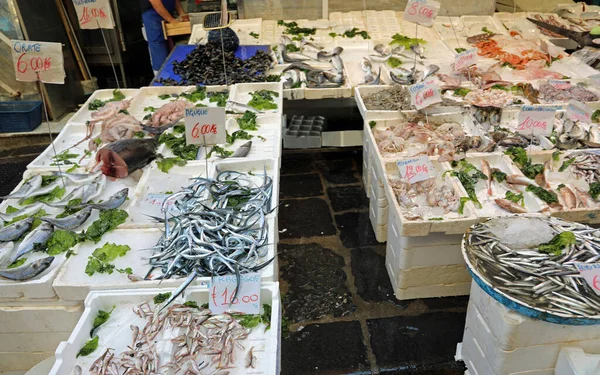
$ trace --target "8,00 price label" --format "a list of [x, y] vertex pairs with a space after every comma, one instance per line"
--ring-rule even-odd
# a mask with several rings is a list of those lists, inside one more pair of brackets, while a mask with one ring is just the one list
[[226, 119], [225, 108], [217, 107], [212, 108], [189, 108], [185, 110], [185, 116], [186, 138], [187, 144], [224, 144], [226, 141]]
[[17, 40], [12, 40], [12, 55], [16, 78], [18, 81], [33, 82], [39, 80], [45, 83], [54, 83], [63, 84], [65, 76], [63, 58], [62, 47], [61, 43], [40, 42]]
[[422, 26], [428, 27], [432, 27], [437, 16], [438, 12], [440, 8], [440, 3], [433, 0], [409, 0], [405, 9], [403, 19], [410, 22], [416, 23]]

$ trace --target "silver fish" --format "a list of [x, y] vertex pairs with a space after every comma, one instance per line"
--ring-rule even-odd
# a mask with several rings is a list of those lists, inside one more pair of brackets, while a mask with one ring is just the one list
[[244, 113], [247, 111], [249, 111], [254, 113], [258, 113], [262, 112], [246, 104], [241, 103], [233, 101], [228, 101], [226, 105], [226, 110], [231, 112], [240, 113]]
[[599, 130], [597, 125], [591, 125], [589, 131], [587, 132], [586, 139], [583, 141], [587, 146], [596, 148], [600, 146], [600, 130]]
[[385, 55], [374, 55], [372, 54], [368, 56], [369, 59], [374, 62], [382, 63], [386, 62], [392, 57], [392, 53], [389, 53]]
[[327, 72], [323, 72], [323, 74], [328, 81], [330, 82], [342, 84], [344, 81], [344, 76], [343, 74], [339, 72], [336, 74], [329, 72], [325, 71]]
[[319, 51], [323, 49], [323, 47], [315, 43], [308, 40], [304, 37], [303, 37], [301, 41], [301, 45], [304, 47], [305, 46], [310, 47], [314, 49]]
[[424, 80], [429, 76], [436, 73], [440, 69], [439, 66], [433, 64], [428, 66], [426, 66], [424, 71], [422, 80]]
[[8, 269], [0, 269], [0, 277], [16, 281], [22, 281], [30, 279], [40, 274], [50, 267], [55, 257], [51, 256], [49, 257], [45, 257], [16, 268]]
[[61, 229], [68, 230], [72, 230], [82, 225], [89, 217], [92, 211], [92, 207], [88, 206], [77, 212], [68, 216], [61, 218], [46, 218], [42, 217], [41, 220], [54, 226]]
[[296, 62], [300, 62], [304, 61], [311, 60], [311, 58], [302, 54], [298, 53], [294, 53], [286, 52], [288, 51], [284, 48], [282, 52], [282, 55], [284, 62], [289, 63]]
[[334, 67], [338, 73], [342, 73], [343, 71], [343, 63], [341, 57], [338, 55], [334, 55], [332, 59], [332, 63]]
[[425, 59], [425, 56], [423, 55], [424, 51], [424, 49], [421, 45], [415, 44], [417, 45], [411, 45], [410, 48], [419, 58], [424, 59]]
[[282, 73], [284, 73], [290, 70], [296, 69], [300, 70], [311, 71], [322, 71], [322, 69], [318, 69], [306, 63], [302, 62], [294, 62], [289, 65], [285, 68], [283, 69]]
[[381, 73], [382, 69], [380, 65], [379, 69], [378, 74], [375, 78], [374, 76], [373, 79], [370, 83], [369, 81], [368, 84], [373, 85], [379, 85], [381, 82]]
[[64, 187], [64, 185], [61, 179], [57, 179], [51, 183], [32, 192], [31, 192], [25, 197], [22, 200], [29, 198], [43, 195], [47, 194], [51, 192], [56, 188], [60, 188]]
[[13, 224], [0, 229], [0, 242], [4, 242], [17, 240], [19, 238], [26, 232], [30, 229], [33, 223], [34, 218], [30, 217], [29, 218], [21, 220]]
[[374, 50], [381, 55], [383, 55], [387, 54], [386, 49], [385, 51], [385, 46], [382, 44], [380, 43], [374, 46]]
[[18, 247], [16, 252], [11, 258], [11, 263], [12, 263], [22, 256], [34, 250], [39, 246], [44, 246], [49, 238], [52, 234], [54, 230], [51, 224], [44, 222], [35, 229], [25, 237]]
[[100, 171], [93, 173], [72, 173], [60, 172], [56, 171], [51, 174], [54, 176], [64, 177], [65, 178], [77, 185], [86, 184], [93, 181], [103, 173]]
[[14, 242], [10, 241], [12, 242], [8, 242], [0, 244], [0, 268], [4, 268], [10, 264], [9, 261], [12, 255], [12, 253], [15, 247]]
[[83, 194], [82, 201], [84, 203], [86, 203], [100, 195], [104, 189], [106, 182], [106, 178], [103, 174], [100, 178], [88, 185]]
[[38, 202], [32, 205], [31, 205], [19, 210], [12, 213], [8, 213], [0, 214], [0, 219], [1, 219], [8, 222], [19, 216], [21, 216], [25, 215], [30, 216], [35, 214], [39, 211], [40, 211], [44, 204], [40, 202]]
[[251, 149], [252, 145], [252, 141], [248, 141], [238, 148], [230, 157], [234, 158], [235, 157], [246, 157], [249, 153]]
[[95, 204], [87, 204], [79, 206], [80, 207], [84, 206], [100, 210], [115, 209], [119, 207], [124, 203], [128, 196], [129, 188], [124, 188], [116, 193], [107, 200], [103, 202]]
[[35, 175], [24, 183], [18, 190], [13, 193], [6, 196], [0, 197], [0, 199], [10, 199], [23, 198], [28, 197], [30, 193], [40, 188], [42, 184], [42, 175]]
[[70, 201], [76, 199], [82, 199], [85, 191], [86, 190], [88, 186], [86, 185], [81, 185], [83, 186], [79, 186], [73, 190], [63, 198], [59, 201], [55, 202], [45, 203], [45, 205], [53, 207], [62, 207], [67, 206]]
[[391, 78], [393, 82], [403, 85], [409, 85], [414, 83], [413, 77], [411, 76], [407, 77], [395, 75], [394, 72], [390, 71], [390, 78]]
[[364, 56], [360, 63], [361, 65], [361, 69], [366, 73], [370, 73], [372, 70], [372, 65], [370, 61], [370, 60], [365, 57]]

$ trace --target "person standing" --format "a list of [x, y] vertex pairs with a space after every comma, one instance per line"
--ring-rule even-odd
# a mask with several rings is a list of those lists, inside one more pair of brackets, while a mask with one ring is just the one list
[[168, 44], [164, 37], [162, 26], [163, 20], [169, 23], [175, 23], [179, 21], [172, 15], [175, 10], [179, 16], [180, 20], [185, 21], [189, 20], [189, 15], [185, 14], [182, 6], [180, 0], [140, 0], [142, 15], [142, 19], [149, 47], [152, 67], [155, 74], [159, 71], [162, 65], [168, 56], [169, 52]]

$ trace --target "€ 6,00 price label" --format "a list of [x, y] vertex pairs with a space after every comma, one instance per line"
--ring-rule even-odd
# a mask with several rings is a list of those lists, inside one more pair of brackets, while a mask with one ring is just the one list
[[63, 58], [62, 47], [62, 43], [41, 42], [17, 40], [12, 40], [12, 57], [17, 81], [31, 82], [40, 81], [46, 83], [52, 83], [63, 84], [65, 76]]
[[225, 108], [219, 107], [212, 107], [210, 108], [189, 108], [185, 110], [185, 117], [186, 139], [187, 144], [224, 144], [226, 141], [226, 119]]
[[583, 103], [575, 100], [571, 100], [568, 105], [566, 113], [567, 117], [568, 118], [574, 121], [579, 121], [588, 123], [591, 122], [591, 118], [594, 111], [590, 107]]
[[409, 0], [405, 9], [403, 19], [410, 22], [416, 23], [422, 26], [428, 27], [432, 27], [435, 19], [437, 15], [440, 8], [440, 3], [432, 0]]
[[240, 275], [239, 291], [237, 288], [237, 276], [231, 275], [213, 277], [209, 285], [210, 296], [209, 297], [209, 308], [213, 314], [219, 314], [228, 311], [242, 312], [248, 314], [260, 314], [260, 290], [261, 278], [258, 273], [248, 273]]
[[477, 52], [477, 48], [474, 48], [460, 53], [455, 57], [454, 70], [456, 71], [460, 71], [464, 69], [477, 63], [478, 56]]
[[430, 179], [431, 177], [435, 177], [436, 173], [435, 169], [427, 156], [420, 156], [420, 157], [397, 161], [397, 164], [401, 177], [406, 180], [411, 184], [422, 181]]
[[109, 0], [73, 0], [74, 5], [78, 18], [81, 29], [96, 29], [100, 28], [109, 29], [113, 29], [114, 25]]
[[554, 126], [554, 119], [557, 108], [555, 107], [529, 106], [522, 106], [519, 114], [518, 121], [517, 132], [526, 135], [539, 135], [550, 136]]
[[594, 291], [598, 295], [600, 295], [600, 263], [587, 263], [575, 262], [575, 265], [581, 276], [583, 276], [588, 284]]
[[433, 104], [441, 102], [440, 90], [433, 80], [429, 80], [424, 82], [415, 84], [411, 86], [409, 86], [409, 90], [411, 97], [412, 104], [419, 110], [427, 107]]

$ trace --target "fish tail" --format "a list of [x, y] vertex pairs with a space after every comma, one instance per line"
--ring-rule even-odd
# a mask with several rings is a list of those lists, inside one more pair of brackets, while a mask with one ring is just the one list
[[163, 305], [159, 311], [159, 313], [166, 307], [175, 300], [178, 296], [182, 294], [187, 287], [193, 282], [198, 275], [196, 270], [193, 270], [192, 272], [184, 282], [184, 283], [177, 288], [177, 289], [169, 298]]

